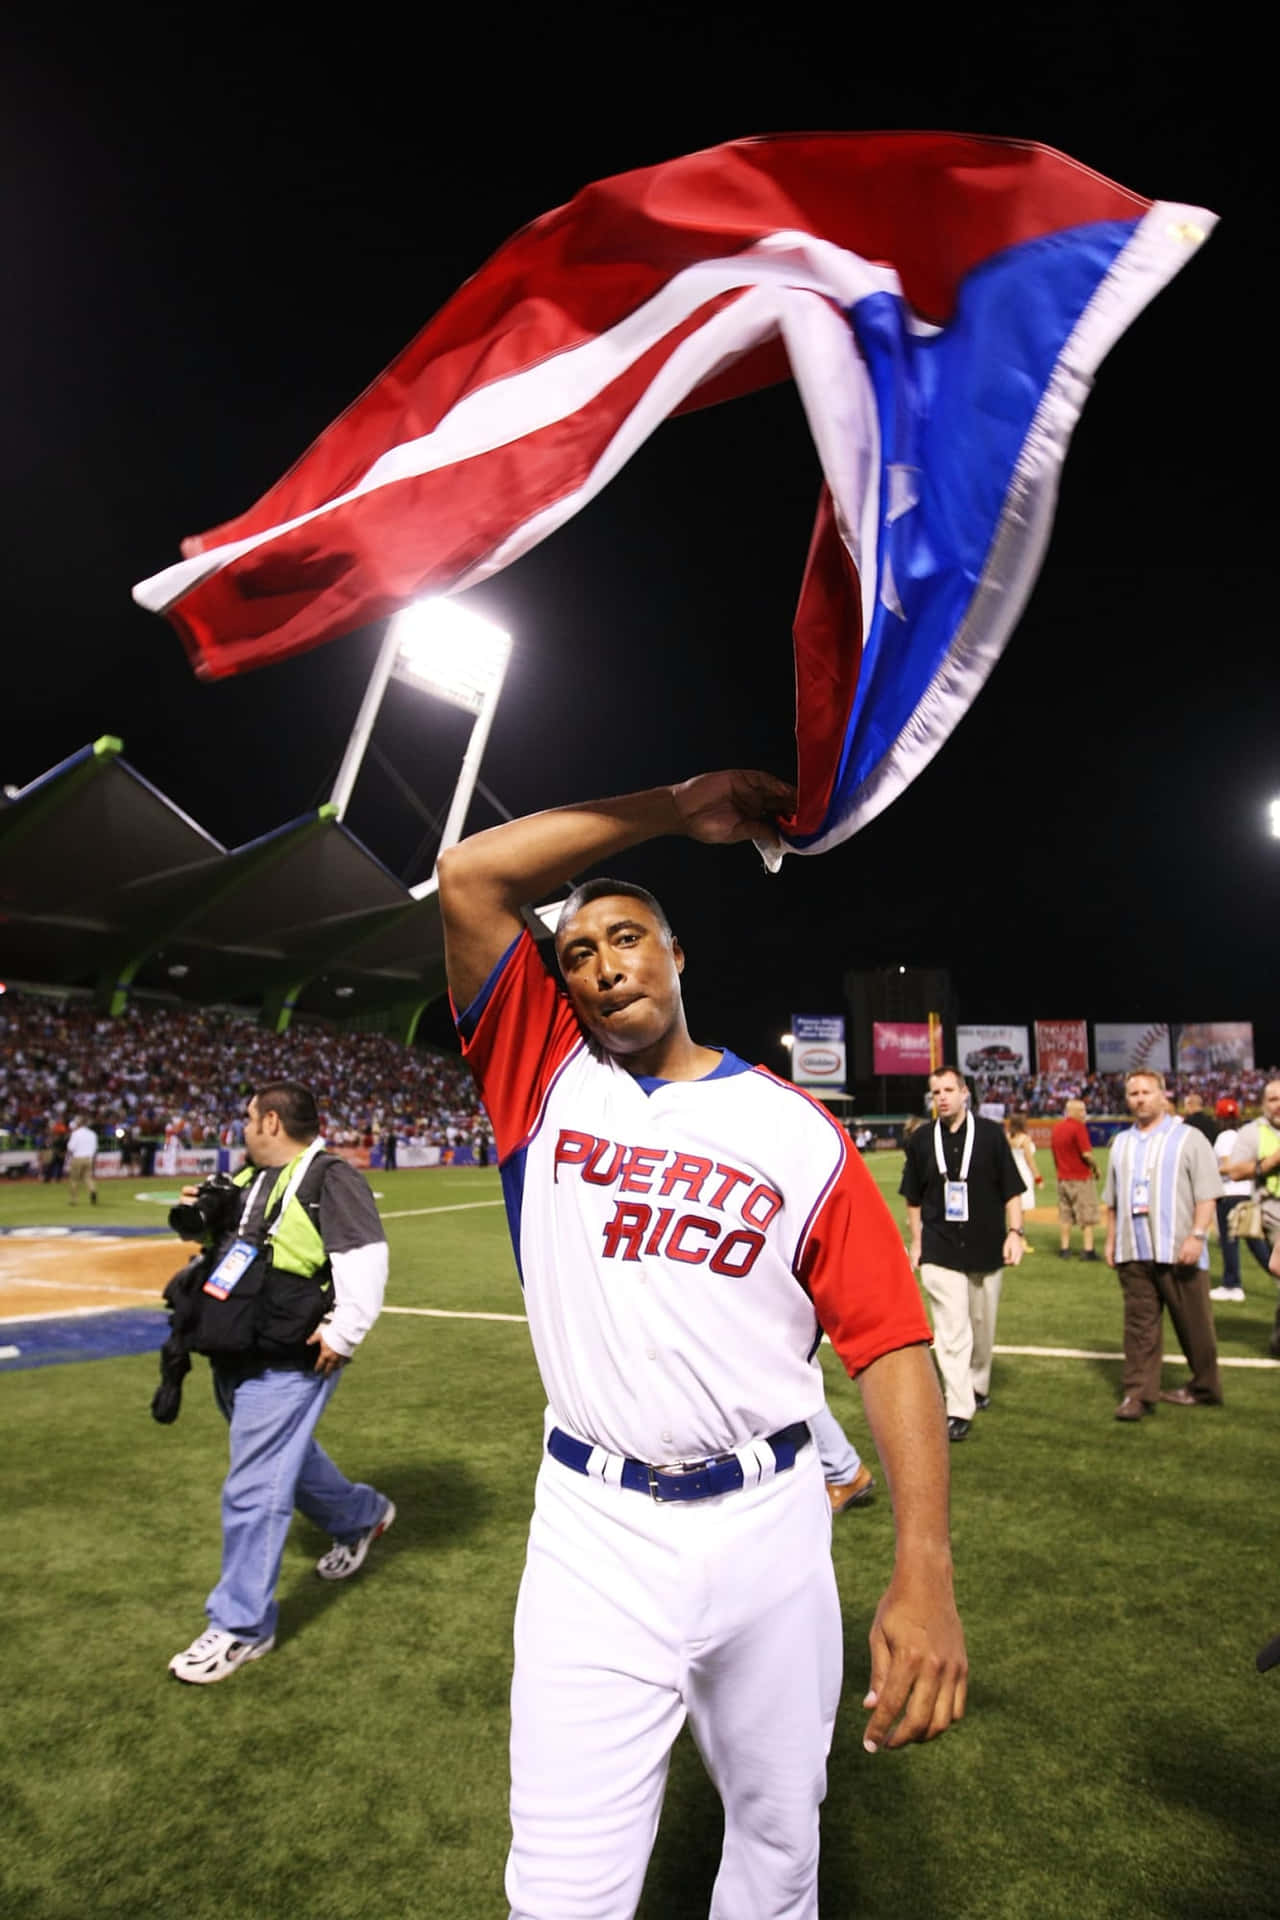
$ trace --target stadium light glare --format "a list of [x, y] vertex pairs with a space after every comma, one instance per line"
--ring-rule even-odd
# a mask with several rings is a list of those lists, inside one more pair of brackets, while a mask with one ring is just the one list
[[789, 1051], [794, 1047], [794, 1035], [790, 1032], [785, 1032], [779, 1038], [779, 1042], [783, 1047]]
[[478, 717], [502, 681], [510, 654], [511, 636], [506, 631], [448, 599], [435, 598], [417, 602], [396, 615], [391, 624], [398, 644], [392, 675]]
[[1270, 832], [1272, 837], [1280, 838], [1280, 797], [1271, 800], [1268, 808]]

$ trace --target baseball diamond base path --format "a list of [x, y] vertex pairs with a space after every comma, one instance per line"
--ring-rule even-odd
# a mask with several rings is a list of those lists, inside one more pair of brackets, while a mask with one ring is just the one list
[[132, 1306], [161, 1307], [163, 1288], [194, 1250], [171, 1238], [121, 1238], [102, 1233], [41, 1236], [24, 1234], [0, 1235], [0, 1322], [43, 1318]]

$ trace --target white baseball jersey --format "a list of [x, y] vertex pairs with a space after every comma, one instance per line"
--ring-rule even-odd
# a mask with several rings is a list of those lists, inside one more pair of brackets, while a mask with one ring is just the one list
[[727, 1052], [710, 1075], [690, 1083], [639, 1078], [589, 1045], [570, 1006], [525, 932], [457, 1023], [494, 1128], [509, 1220], [539, 1369], [556, 1424], [609, 1451], [656, 1463], [695, 1460], [732, 1449], [816, 1413], [825, 1398], [815, 1352], [824, 1328], [852, 1375], [886, 1351], [929, 1340], [929, 1329], [898, 1230], [885, 1202], [842, 1128], [806, 1093]]

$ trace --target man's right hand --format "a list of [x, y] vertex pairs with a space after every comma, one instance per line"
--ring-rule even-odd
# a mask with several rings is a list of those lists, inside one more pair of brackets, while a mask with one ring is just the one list
[[778, 841], [773, 817], [792, 813], [797, 798], [794, 787], [764, 772], [738, 769], [699, 775], [675, 786], [672, 794], [677, 813], [689, 838], [709, 844], [729, 844], [747, 840]]

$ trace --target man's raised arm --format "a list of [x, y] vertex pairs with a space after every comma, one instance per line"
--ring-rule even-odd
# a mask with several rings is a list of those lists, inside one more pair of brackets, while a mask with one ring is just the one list
[[794, 807], [794, 789], [772, 776], [761, 772], [734, 770], [698, 776], [679, 785], [537, 813], [467, 838], [442, 855], [437, 869], [450, 992], [459, 1011], [470, 1005], [521, 928], [520, 908], [570, 882], [579, 871], [652, 838], [672, 834], [720, 845], [750, 839], [777, 841], [772, 819]]

